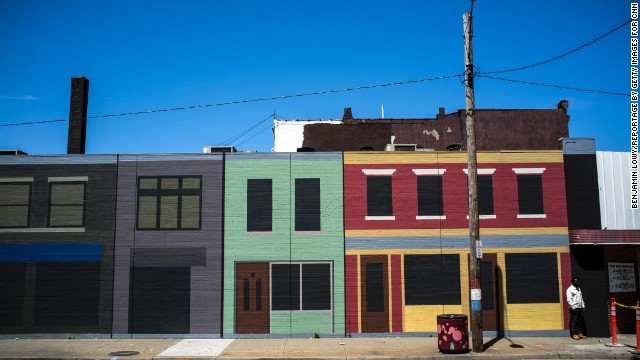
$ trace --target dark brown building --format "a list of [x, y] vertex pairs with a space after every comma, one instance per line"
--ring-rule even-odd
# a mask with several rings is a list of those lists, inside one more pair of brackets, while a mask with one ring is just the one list
[[[434, 118], [392, 119], [364, 119], [351, 117], [351, 108], [346, 108], [342, 120], [339, 124], [325, 123], [313, 123], [304, 125], [303, 141], [300, 147], [311, 148], [316, 151], [350, 151], [365, 150], [384, 151], [387, 144], [415, 144], [419, 148], [438, 150], [454, 149], [460, 144], [462, 150], [466, 149], [466, 110], [459, 110], [453, 113], [445, 114], [444, 108], [440, 108], [439, 114]], [[477, 150], [561, 150], [561, 144], [558, 139], [569, 136], [568, 123], [570, 118], [567, 113], [568, 101], [562, 99], [556, 109], [476, 109], [475, 115]]]

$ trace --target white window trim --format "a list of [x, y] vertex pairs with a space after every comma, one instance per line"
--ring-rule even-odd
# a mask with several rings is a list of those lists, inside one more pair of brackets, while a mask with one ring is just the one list
[[[497, 218], [495, 214], [491, 215], [479, 215], [479, 219], [495, 219]], [[466, 218], [469, 219], [469, 215], [467, 215]]]
[[373, 220], [377, 221], [382, 220], [395, 220], [395, 216], [365, 216], [365, 220]]
[[513, 168], [512, 170], [517, 174], [519, 175], [530, 174], [541, 174], [547, 169], [545, 168]]
[[446, 169], [413, 169], [412, 171], [418, 176], [433, 176], [442, 175], [445, 173]]
[[395, 173], [396, 169], [362, 169], [362, 171], [365, 175], [370, 176], [389, 176]]
[[0, 178], [0, 183], [20, 183], [33, 182], [35, 178], [31, 177], [7, 177], [5, 178]]
[[416, 216], [416, 220], [446, 220], [446, 215], [435, 216], [431, 216], [431, 215], [429, 216]]
[[73, 177], [49, 177], [48, 180], [50, 182], [87, 182], [88, 180], [88, 176], [75, 176]]
[[546, 218], [546, 214], [519, 214], [518, 213], [517, 218], [528, 219], [536, 219], [541, 218], [539, 219], [544, 219]]
[[[477, 169], [477, 174], [480, 175], [491, 175], [495, 173], [496, 169], [494, 168], [486, 168], [482, 169]], [[468, 175], [469, 172], [468, 169], [463, 169], [464, 173]]]

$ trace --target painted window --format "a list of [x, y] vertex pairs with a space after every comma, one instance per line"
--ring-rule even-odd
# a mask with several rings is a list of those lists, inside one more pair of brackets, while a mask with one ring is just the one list
[[479, 175], [477, 178], [478, 200], [478, 212], [480, 216], [487, 216], [494, 215], [493, 188], [492, 179], [492, 175]]
[[320, 178], [301, 178], [299, 179], [295, 179], [295, 231], [320, 231], [321, 227], [320, 204], [321, 204], [320, 195]]
[[166, 177], [140, 177], [138, 181], [138, 218], [137, 226], [139, 230], [165, 230], [178, 229], [187, 230], [200, 229], [201, 223], [201, 176], [168, 176]]
[[49, 189], [49, 216], [48, 223], [49, 227], [84, 227], [84, 222], [85, 198], [86, 182], [82, 181], [58, 182], [52, 182], [50, 178]]
[[460, 262], [459, 255], [451, 254], [442, 255], [438, 254], [432, 255], [405, 255], [404, 260], [404, 265], [405, 305], [457, 305], [461, 304], [460, 275]]
[[559, 293], [557, 253], [505, 253], [506, 271], [507, 303], [512, 304], [541, 303], [556, 303], [560, 302]]
[[426, 219], [444, 219], [443, 201], [442, 182], [442, 175], [445, 170], [443, 169], [414, 169], [413, 171], [417, 176], [418, 211], [417, 220]]
[[272, 300], [271, 302], [273, 311], [308, 311], [331, 310], [331, 263], [275, 263], [271, 265], [272, 295]]
[[247, 232], [268, 232], [272, 231], [272, 213], [273, 209], [272, 198], [272, 179], [248, 179], [247, 184]]
[[8, 183], [0, 182], [0, 227], [5, 228], [10, 228], [29, 227], [31, 182], [12, 182]]
[[518, 218], [546, 218], [544, 211], [544, 207], [542, 181], [542, 173], [547, 169], [543, 168], [514, 168], [513, 171], [517, 174], [518, 194], [518, 201], [519, 209]]
[[362, 169], [363, 173], [367, 176], [367, 211], [366, 220], [395, 220], [393, 214], [392, 181], [392, 175], [395, 171], [395, 169]]

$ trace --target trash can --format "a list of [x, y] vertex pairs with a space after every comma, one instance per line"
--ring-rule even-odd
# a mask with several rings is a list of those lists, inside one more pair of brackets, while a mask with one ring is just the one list
[[446, 353], [463, 353], [469, 351], [468, 322], [467, 315], [461, 314], [442, 314], [437, 316], [438, 347], [441, 352]]

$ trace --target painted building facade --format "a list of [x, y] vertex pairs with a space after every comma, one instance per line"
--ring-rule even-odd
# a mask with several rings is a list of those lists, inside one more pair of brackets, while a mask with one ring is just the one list
[[[438, 313], [469, 313], [467, 187], [466, 154], [458, 152], [364, 152], [180, 154], [144, 155], [0, 156], [0, 284], [5, 290], [0, 297], [0, 333], [54, 333], [99, 334], [121, 337], [179, 334], [210, 337], [275, 336], [341, 336], [360, 333], [434, 333]], [[570, 274], [563, 153], [559, 151], [504, 151], [478, 153], [481, 240], [483, 244], [482, 276], [484, 329], [500, 331], [552, 331], [566, 329], [568, 318], [563, 296]]]
[[127, 336], [131, 334], [197, 334], [215, 336], [221, 335], [222, 287], [222, 195], [223, 167], [222, 154], [176, 154], [172, 155], [121, 155], [118, 162], [117, 228], [115, 236], [115, 255], [113, 303], [113, 336]]
[[[468, 226], [467, 163], [466, 154], [458, 152], [348, 152], [344, 154], [345, 210], [346, 315], [347, 333], [435, 332], [437, 315], [444, 313], [469, 313], [468, 249], [469, 245]], [[562, 151], [557, 151], [478, 152], [478, 195], [482, 246], [481, 279], [484, 330], [508, 331], [529, 330], [553, 331], [566, 329], [568, 317], [562, 294], [569, 282], [570, 268]]]
[[0, 156], [0, 290], [0, 334], [85, 333], [100, 336], [111, 333], [112, 297], [114, 260], [113, 255], [114, 243], [117, 157], [108, 155], [74, 156]]
[[240, 154], [226, 154], [225, 162], [224, 291], [224, 335], [240, 336], [244, 334], [344, 334], [344, 247], [342, 193], [342, 153]]

